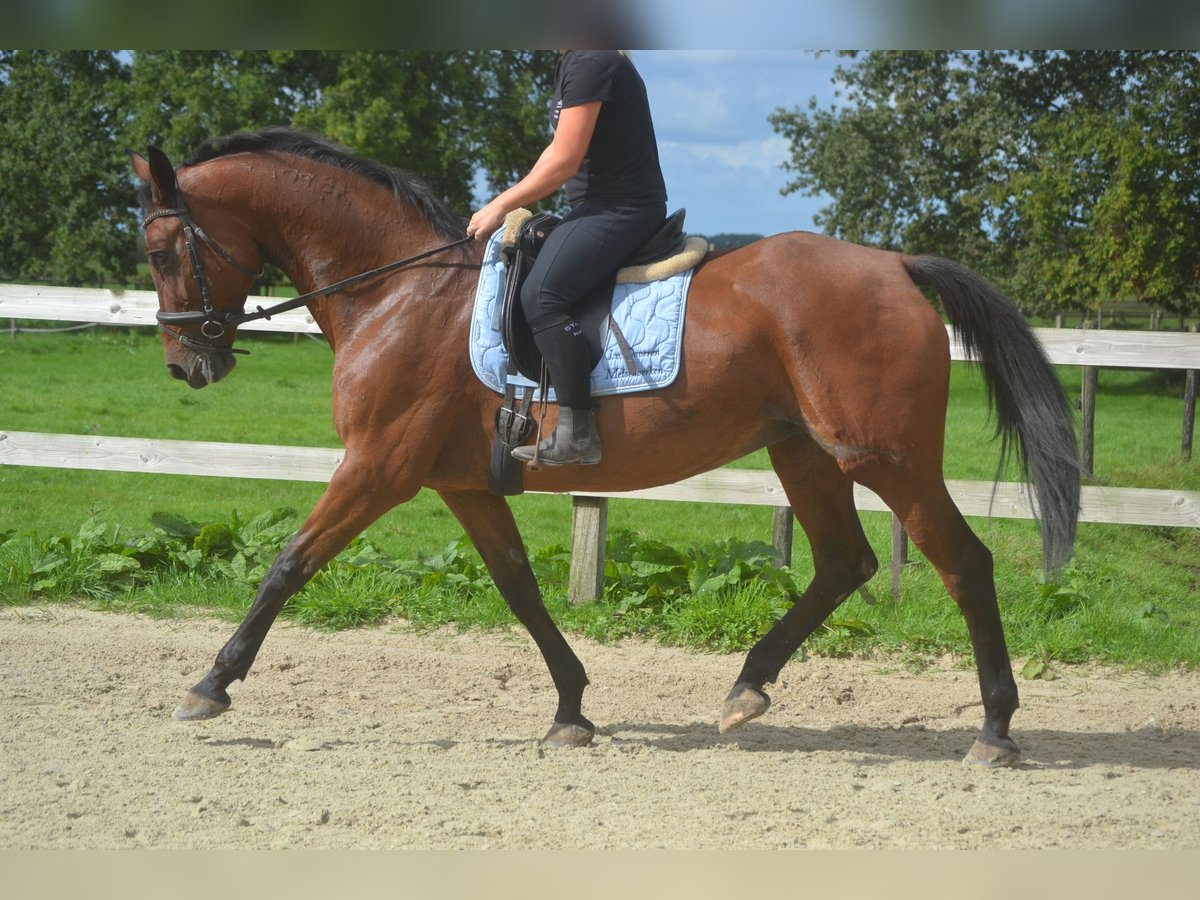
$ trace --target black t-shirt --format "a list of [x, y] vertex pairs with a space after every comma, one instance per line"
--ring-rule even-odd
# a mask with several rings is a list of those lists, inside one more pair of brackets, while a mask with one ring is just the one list
[[551, 117], [552, 127], [557, 128], [560, 110], [600, 100], [602, 105], [588, 150], [578, 171], [567, 183], [567, 200], [573, 204], [587, 197], [637, 204], [665, 202], [667, 198], [645, 86], [637, 70], [628, 58], [616, 51], [568, 51], [559, 60]]

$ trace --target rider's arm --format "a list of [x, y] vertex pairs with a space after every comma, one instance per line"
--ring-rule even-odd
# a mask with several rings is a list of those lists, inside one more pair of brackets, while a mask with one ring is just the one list
[[501, 223], [508, 212], [542, 199], [562, 187], [578, 170], [586, 154], [602, 104], [597, 101], [561, 110], [553, 139], [543, 152], [529, 173], [521, 181], [504, 191], [473, 216], [467, 229], [469, 235], [484, 238], [490, 236]]

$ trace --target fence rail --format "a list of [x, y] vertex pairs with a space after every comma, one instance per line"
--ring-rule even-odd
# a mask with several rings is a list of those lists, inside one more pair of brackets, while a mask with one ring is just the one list
[[[0, 464], [168, 474], [327, 482], [345, 454], [336, 449], [5, 431], [0, 431]], [[720, 469], [670, 485], [629, 492], [575, 494], [571, 585], [573, 600], [594, 596], [602, 584], [605, 508], [608, 497], [714, 503], [738, 503], [786, 508], [789, 503], [775, 474], [768, 471]], [[1200, 370], [1200, 336], [1194, 333], [1124, 332], [1093, 330], [1033, 329], [1052, 363], [1088, 367]], [[158, 300], [153, 292], [0, 284], [0, 318], [85, 322], [125, 326], [154, 326]], [[1200, 492], [1084, 486], [1080, 521], [1116, 524], [1200, 528]], [[1026, 488], [1016, 483], [949, 481], [949, 492], [964, 515], [1030, 519], [1034, 515]], [[319, 329], [306, 310], [294, 310], [241, 326], [249, 331], [318, 333]], [[855, 486], [855, 504], [862, 511], [888, 511], [882, 501], [867, 489]], [[965, 360], [964, 351], [951, 334], [951, 359]], [[247, 306], [267, 305], [279, 299], [251, 297]], [[900, 560], [893, 554], [894, 578]]]
[[[1140, 332], [1039, 328], [1034, 331], [1052, 363], [1065, 365], [1149, 369], [1200, 369], [1200, 337], [1184, 332]], [[153, 291], [125, 291], [28, 285], [0, 284], [0, 317], [95, 323], [125, 326], [154, 326], [158, 302]], [[243, 330], [274, 332], [296, 332], [319, 333], [318, 327], [305, 309], [283, 312], [267, 320], [258, 320], [239, 327]], [[246, 305], [250, 309], [279, 302], [279, 297], [250, 297]], [[967, 358], [960, 344], [951, 335], [951, 358], [960, 361]]]
[[[153, 291], [119, 290], [12, 284], [0, 284], [0, 318], [96, 323], [119, 326], [156, 326], [155, 315], [158, 309], [157, 297]], [[239, 330], [293, 333], [298, 332], [319, 333], [320, 329], [305, 308], [272, 315], [271, 320], [258, 320], [241, 325]], [[248, 297], [247, 308], [273, 305], [285, 297]]]
[[[324, 448], [8, 431], [0, 431], [0, 464], [24, 466], [181, 475], [322, 482], [327, 482], [345, 455], [341, 450]], [[1083, 486], [1080, 522], [1200, 528], [1200, 492]], [[777, 476], [770, 470], [718, 469], [673, 484], [626, 492], [573, 492], [572, 496], [787, 507], [788, 502]], [[1004, 518], [1031, 519], [1034, 514], [1027, 489], [1018, 483], [947, 480], [947, 488], [963, 515]], [[855, 485], [855, 507], [865, 511], [888, 511], [888, 507], [871, 490]]]

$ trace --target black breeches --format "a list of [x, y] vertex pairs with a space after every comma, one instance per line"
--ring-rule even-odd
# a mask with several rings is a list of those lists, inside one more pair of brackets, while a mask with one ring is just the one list
[[626, 260], [650, 238], [666, 218], [666, 204], [660, 203], [638, 206], [626, 206], [590, 198], [577, 203], [548, 237], [522, 287], [521, 300], [527, 321], [535, 332], [573, 318], [576, 312], [599, 294], [612, 291], [616, 273]]

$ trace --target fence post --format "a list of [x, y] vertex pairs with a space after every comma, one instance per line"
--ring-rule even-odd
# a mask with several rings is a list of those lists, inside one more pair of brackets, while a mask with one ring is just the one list
[[781, 567], [791, 566], [792, 558], [793, 530], [794, 521], [793, 510], [789, 507], [774, 507], [772, 537], [772, 543], [779, 556], [776, 566]]
[[1081, 445], [1080, 449], [1082, 474], [1089, 479], [1094, 478], [1094, 456], [1096, 395], [1098, 383], [1098, 368], [1093, 366], [1084, 366], [1081, 394]]
[[[1184, 461], [1191, 460], [1193, 442], [1195, 418], [1197, 370], [1193, 369], [1188, 369], [1185, 376], [1184, 403], [1181, 450], [1181, 455]], [[1189, 330], [1196, 334], [1198, 326], [1194, 324]]]
[[904, 530], [899, 518], [893, 513], [891, 517], [892, 529], [891, 584], [891, 592], [893, 599], [898, 598], [900, 593], [902, 566], [908, 562], [908, 535]]
[[[1080, 402], [1081, 415], [1080, 460], [1081, 473], [1084, 478], [1094, 479], [1094, 471], [1095, 410], [1098, 381], [1098, 368], [1093, 366], [1083, 366], [1082, 371], [1082, 378]], [[1081, 326], [1085, 330], [1091, 326], [1086, 317]]]
[[572, 510], [572, 546], [568, 595], [568, 603], [574, 604], [596, 600], [603, 594], [605, 554], [608, 498], [574, 496]]

